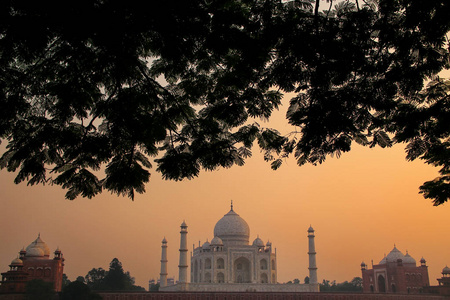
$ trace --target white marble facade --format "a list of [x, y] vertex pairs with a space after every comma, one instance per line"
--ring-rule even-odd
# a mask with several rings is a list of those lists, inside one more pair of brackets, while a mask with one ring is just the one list
[[250, 230], [248, 225], [245, 220], [238, 215], [231, 206], [231, 210], [218, 221], [214, 229], [214, 237], [210, 242], [206, 241], [203, 245], [194, 248], [191, 258], [191, 283], [271, 283], [277, 283], [276, 253], [273, 250], [270, 242], [265, 243], [258, 237], [249, 245]]
[[[161, 291], [226, 291], [243, 292], [247, 291], [268, 292], [319, 292], [319, 287], [317, 281], [310, 282], [310, 284], [277, 284], [277, 265], [276, 252], [269, 241], [265, 243], [258, 237], [249, 244], [250, 229], [246, 221], [233, 210], [233, 203], [230, 210], [216, 224], [214, 228], [214, 237], [210, 240], [193, 247], [193, 251], [191, 255], [190, 274], [190, 284], [185, 280], [186, 276], [187, 257], [183, 254], [187, 253], [187, 226], [185, 222], [181, 225], [179, 276], [180, 280], [176, 285], [166, 286], [163, 282], [160, 288]], [[314, 231], [310, 226], [308, 233], [309, 240], [310, 274], [313, 278], [317, 278], [315, 262]], [[167, 276], [166, 242], [164, 238], [162, 248], [161, 271], [161, 278]]]

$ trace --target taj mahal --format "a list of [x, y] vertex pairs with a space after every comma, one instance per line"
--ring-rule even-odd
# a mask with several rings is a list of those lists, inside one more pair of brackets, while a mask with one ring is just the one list
[[180, 233], [179, 266], [179, 282], [174, 285], [167, 285], [167, 241], [164, 237], [162, 241], [160, 284], [160, 291], [224, 291], [243, 292], [247, 291], [260, 292], [319, 292], [319, 286], [317, 280], [316, 254], [314, 240], [314, 230], [310, 226], [307, 232], [308, 242], [309, 270], [310, 284], [277, 284], [277, 254], [270, 242], [265, 243], [257, 236], [250, 245], [250, 229], [246, 221], [235, 212], [231, 202], [231, 210], [216, 223], [214, 230], [214, 236], [210, 242], [207, 241], [197, 247], [194, 246], [190, 259], [190, 282], [188, 282], [188, 270], [187, 225], [183, 220]]

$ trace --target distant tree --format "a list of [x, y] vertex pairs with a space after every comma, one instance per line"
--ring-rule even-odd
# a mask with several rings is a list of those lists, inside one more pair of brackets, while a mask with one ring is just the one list
[[362, 279], [359, 277], [354, 277], [351, 282], [345, 281], [341, 283], [336, 283], [336, 281], [323, 280], [323, 282], [319, 284], [320, 288], [320, 291], [325, 292], [362, 292]]
[[128, 272], [124, 272], [121, 262], [115, 257], [110, 264], [109, 270], [104, 278], [105, 284], [110, 290], [131, 290], [132, 285], [134, 284], [134, 279], [131, 278]]
[[[356, 143], [368, 147], [389, 147], [395, 143], [406, 143], [407, 160], [420, 159], [439, 168], [440, 176], [423, 184], [419, 190], [437, 206], [450, 198], [450, 82], [437, 77], [438, 73], [449, 66], [448, 33], [450, 29], [450, 1], [378, 0], [342, 1], [324, 12], [319, 10], [319, 0], [295, 1], [269, 0], [189, 1], [162, 1], [150, 10], [140, 1], [73, 1], [64, 6], [48, 2], [0, 1], [0, 140], [7, 144], [0, 161], [0, 168], [17, 172], [14, 183], [42, 184], [53, 183], [67, 189], [66, 198], [93, 197], [104, 190], [134, 198], [135, 193], [143, 193], [150, 178], [151, 160], [164, 179], [178, 180], [195, 178], [203, 170], [242, 166], [252, 154], [252, 145], [257, 144], [273, 169], [278, 169], [287, 158], [293, 155], [298, 165], [323, 163], [329, 155], [339, 157]], [[294, 126], [293, 132], [284, 134], [256, 123], [258, 119], [267, 120], [280, 105], [284, 93], [294, 93], [286, 113], [286, 122]]]
[[65, 273], [63, 273], [62, 280], [62, 287], [64, 290], [64, 287], [68, 285], [68, 284], [72, 282], [70, 281]]
[[362, 292], [363, 285], [363, 281], [361, 277], [354, 277], [350, 283], [355, 287], [355, 289], [361, 290]]
[[63, 289], [60, 299], [63, 300], [101, 300], [102, 298], [101, 296], [97, 294], [92, 292], [90, 288], [84, 283], [80, 281], [77, 280], [69, 284]]
[[293, 284], [293, 282], [292, 281], [288, 281], [287, 284]]
[[155, 284], [151, 284], [149, 290], [151, 292], [155, 292], [159, 291], [160, 285], [161, 284], [157, 283]]
[[26, 283], [24, 300], [49, 300], [54, 298], [56, 294], [54, 290], [53, 285], [51, 282], [46, 282], [40, 279], [35, 279], [31, 280]]
[[330, 282], [330, 280], [323, 279], [322, 283], [319, 283], [320, 291], [326, 292], [331, 291], [333, 290], [336, 283], [335, 281]]
[[135, 285], [135, 280], [128, 271], [126, 273], [123, 269], [122, 264], [116, 257], [110, 262], [110, 266], [108, 272], [101, 268], [93, 268], [84, 278], [89, 288], [95, 291], [98, 290], [128, 290], [145, 291], [145, 288]]
[[300, 280], [296, 278], [293, 280], [294, 285], [295, 284], [300, 284]]
[[85, 281], [88, 286], [93, 290], [104, 290], [105, 283], [104, 280], [105, 277], [107, 272], [102, 268], [93, 268], [93, 269], [89, 271], [85, 277]]
[[309, 284], [310, 281], [309, 276], [306, 276], [304, 279], [304, 283], [307, 284]]
[[82, 276], [78, 276], [76, 279], [76, 281], [83, 283], [85, 283], [85, 278]]

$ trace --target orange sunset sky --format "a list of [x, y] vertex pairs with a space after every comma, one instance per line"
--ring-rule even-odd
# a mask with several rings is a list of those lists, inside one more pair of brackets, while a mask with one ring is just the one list
[[[81, 198], [71, 201], [64, 199], [65, 191], [57, 186], [27, 186], [25, 182], [16, 186], [13, 182], [14, 175], [3, 170], [0, 174], [0, 271], [5, 272], [22, 247], [29, 245], [39, 234], [53, 252], [59, 246], [66, 260], [65, 271], [71, 281], [78, 276], [85, 276], [90, 269], [101, 267], [107, 269], [111, 260], [116, 256], [136, 280], [136, 284], [148, 288], [148, 280], [159, 276], [160, 268], [161, 241], [165, 236], [168, 241], [169, 277], [178, 277], [179, 226], [185, 219], [188, 226], [188, 246], [213, 239], [213, 226], [230, 209], [230, 200], [234, 201], [234, 209], [250, 226], [250, 242], [259, 235], [264, 241], [270, 240], [277, 250], [278, 270], [278, 281], [283, 283], [298, 277], [302, 282], [308, 274], [307, 229], [311, 223], [316, 231], [316, 247], [319, 282], [325, 279], [341, 282], [361, 275], [360, 264], [364, 260], [370, 267], [372, 259], [376, 265], [395, 245], [405, 254], [407, 250], [418, 263], [422, 256], [427, 260], [431, 285], [436, 285], [441, 271], [450, 261], [450, 244], [448, 222], [450, 208], [448, 204], [436, 207], [418, 193], [420, 184], [437, 176], [437, 169], [418, 161], [410, 162], [405, 161], [404, 144], [388, 149], [370, 149], [354, 145], [351, 152], [338, 159], [330, 157], [323, 165], [298, 167], [294, 159], [288, 159], [278, 171], [271, 170], [257, 147], [252, 148], [254, 155], [244, 166], [210, 172], [201, 172], [199, 178], [180, 182], [164, 181], [153, 169], [151, 181], [146, 186], [147, 192], [136, 197], [134, 201], [105, 192], [92, 200]], [[284, 105], [269, 125], [260, 122], [263, 126], [276, 127], [284, 133], [292, 129], [282, 119], [288, 102], [284, 100]]]

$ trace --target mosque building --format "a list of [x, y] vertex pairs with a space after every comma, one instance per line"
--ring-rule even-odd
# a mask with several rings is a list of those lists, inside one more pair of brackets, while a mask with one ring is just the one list
[[50, 258], [50, 251], [48, 245], [41, 239], [40, 235], [27, 247], [22, 249], [19, 253], [19, 257], [14, 259], [9, 266], [10, 270], [0, 274], [2, 275], [2, 279], [0, 287], [0, 293], [17, 293], [24, 292], [26, 283], [27, 282], [34, 279], [41, 279], [46, 282], [51, 282], [56, 292], [61, 292], [64, 263], [64, 259], [61, 251], [58, 247], [54, 253], [54, 258]]
[[447, 266], [443, 268], [442, 273], [442, 277], [437, 279], [438, 283], [438, 286], [432, 286], [426, 287], [425, 286], [424, 291], [431, 294], [438, 294], [444, 296], [450, 296], [450, 268]]
[[429, 286], [428, 268], [425, 259], [421, 257], [420, 266], [416, 266], [416, 260], [406, 252], [406, 256], [394, 246], [393, 250], [379, 262], [379, 264], [372, 266], [372, 269], [368, 269], [367, 265], [363, 261], [361, 265], [363, 284], [363, 292], [368, 293], [404, 293], [413, 294], [422, 293], [425, 287]]
[[250, 229], [246, 221], [235, 212], [231, 203], [231, 210], [216, 223], [214, 230], [214, 236], [211, 240], [193, 247], [190, 259], [190, 283], [187, 282], [188, 257], [187, 240], [187, 226], [184, 221], [181, 225], [179, 272], [179, 282], [174, 285], [167, 285], [167, 240], [163, 238], [162, 245], [160, 282], [160, 291], [216, 291], [239, 292], [251, 291], [262, 292], [319, 292], [315, 254], [314, 231], [312, 227], [308, 228], [309, 250], [309, 270], [310, 284], [277, 284], [277, 254], [270, 242], [265, 243], [257, 236], [250, 245]]

